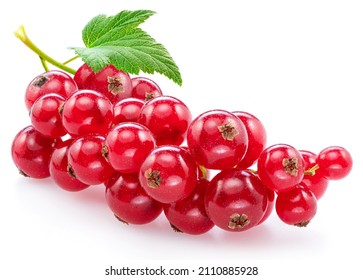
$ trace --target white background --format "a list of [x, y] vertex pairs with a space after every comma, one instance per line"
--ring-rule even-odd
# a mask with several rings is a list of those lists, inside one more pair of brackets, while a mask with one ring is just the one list
[[[104, 275], [105, 268], [127, 266], [138, 268], [163, 265], [170, 267], [198, 269], [202, 265], [258, 266], [260, 273], [255, 279], [300, 279], [335, 276], [352, 279], [361, 274], [362, 230], [362, 132], [362, 104], [359, 99], [363, 91], [363, 1], [309, 1], [231, 1], [140, 1], [136, 0], [68, 1], [14, 1], [1, 1], [0, 14], [0, 115], [0, 222], [0, 279], [110, 279]], [[274, 213], [265, 224], [240, 234], [224, 232], [216, 228], [202, 236], [190, 236], [173, 232], [163, 216], [147, 226], [126, 226], [116, 221], [105, 203], [102, 185], [79, 193], [69, 193], [61, 190], [49, 180], [34, 180], [21, 177], [11, 161], [10, 151], [12, 139], [18, 131], [30, 123], [23, 100], [25, 88], [33, 77], [43, 72], [39, 59], [12, 34], [23, 23], [31, 39], [46, 52], [63, 62], [74, 55], [67, 47], [82, 46], [81, 33], [83, 27], [92, 17], [101, 13], [112, 15], [124, 9], [151, 9], [158, 13], [141, 26], [167, 48], [179, 66], [184, 80], [181, 88], [162, 76], [152, 75], [166, 94], [178, 97], [188, 105], [194, 116], [208, 109], [244, 110], [257, 116], [265, 125], [268, 135], [268, 144], [285, 143], [317, 153], [329, 145], [342, 145], [350, 151], [354, 160], [354, 168], [349, 177], [340, 181], [331, 182], [327, 193], [319, 202], [318, 214], [307, 228], [296, 228], [282, 224]], [[111, 279], [138, 279], [124, 276]], [[79, 60], [73, 67], [81, 65]]]

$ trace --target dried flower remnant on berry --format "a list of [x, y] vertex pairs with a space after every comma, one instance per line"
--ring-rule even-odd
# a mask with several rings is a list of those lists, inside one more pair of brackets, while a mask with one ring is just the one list
[[124, 80], [120, 77], [109, 77], [111, 76], [107, 77], [108, 85], [108, 91], [112, 93], [113, 95], [117, 95], [118, 94], [123, 93], [124, 89]]
[[296, 177], [298, 174], [298, 162], [297, 158], [285, 158], [282, 160], [282, 164], [283, 166], [285, 171], [289, 174]]
[[152, 93], [146, 92], [145, 95], [145, 102], [150, 100], [154, 98], [154, 95]]
[[43, 86], [49, 79], [45, 76], [41, 75], [39, 76], [33, 81], [32, 86], [36, 87], [40, 87], [39, 88]]
[[182, 231], [174, 225], [171, 223], [170, 224], [170, 225], [174, 232], [181, 233], [182, 233]]
[[309, 221], [305, 221], [295, 224], [295, 226], [300, 227], [305, 227], [310, 223], [310, 219]]
[[233, 229], [238, 229], [242, 228], [246, 226], [250, 223], [250, 221], [247, 216], [246, 214], [241, 214], [235, 213], [230, 216], [230, 220], [228, 226], [228, 228]]
[[218, 130], [221, 132], [222, 136], [225, 140], [232, 141], [239, 133], [236, 129], [231, 123], [227, 123], [220, 126], [218, 126]]
[[150, 167], [149, 169], [146, 170], [144, 175], [147, 180], [148, 187], [155, 188], [159, 187], [162, 181], [162, 179], [160, 176], [160, 171], [156, 170], [152, 171]]

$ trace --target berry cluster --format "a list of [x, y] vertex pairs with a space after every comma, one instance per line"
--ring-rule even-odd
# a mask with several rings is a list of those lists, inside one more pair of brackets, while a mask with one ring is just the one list
[[[163, 212], [174, 230], [192, 234], [201, 234], [207, 232], [215, 225], [225, 230], [234, 232], [246, 230], [264, 222], [275, 208], [278, 217], [285, 223], [305, 227], [317, 212], [317, 200], [322, 197], [328, 185], [328, 180], [340, 179], [348, 175], [352, 167], [352, 157], [346, 149], [336, 146], [326, 148], [318, 154], [303, 150], [298, 150], [288, 144], [278, 144], [266, 148], [266, 131], [259, 119], [248, 113], [240, 111], [211, 110], [203, 113], [193, 119], [190, 111], [184, 103], [175, 97], [163, 95], [159, 86], [152, 80], [141, 77], [132, 77], [111, 65], [96, 73], [84, 63], [72, 77], [62, 71], [50, 70], [40, 75], [31, 81], [26, 90], [25, 102], [32, 123], [16, 135], [12, 145], [12, 159], [22, 175], [34, 178], [45, 178], [50, 176], [58, 186], [67, 191], [80, 191], [92, 185], [104, 185], [107, 204], [119, 221], [132, 224], [143, 224], [151, 222]], [[212, 178], [210, 170], [216, 172]]]

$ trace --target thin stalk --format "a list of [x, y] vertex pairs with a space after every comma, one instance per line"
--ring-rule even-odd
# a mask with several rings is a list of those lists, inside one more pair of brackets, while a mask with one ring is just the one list
[[45, 53], [40, 49], [30, 40], [25, 31], [25, 29], [23, 25], [21, 25], [16, 32], [14, 32], [15, 36], [19, 39], [29, 48], [45, 61], [46, 61], [55, 66], [71, 74], [75, 74], [76, 70], [67, 66], [60, 62], [54, 59]]

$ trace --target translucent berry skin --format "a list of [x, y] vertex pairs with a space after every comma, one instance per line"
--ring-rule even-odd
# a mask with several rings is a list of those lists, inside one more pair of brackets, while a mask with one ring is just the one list
[[91, 90], [79, 90], [66, 100], [61, 112], [62, 116], [62, 124], [68, 133], [73, 136], [78, 136], [92, 134], [96, 134], [105, 135], [108, 131], [112, 124], [113, 118], [113, 105], [108, 99], [98, 92]]
[[110, 179], [115, 172], [115, 171], [109, 164], [105, 158], [102, 154], [102, 149], [104, 145], [105, 138], [103, 136], [91, 135], [78, 137], [70, 146], [67, 157], [68, 157], [68, 172], [80, 181], [85, 184], [92, 185], [96, 185], [101, 184]]
[[38, 132], [31, 126], [27, 126], [17, 133], [13, 140], [11, 149], [12, 159], [14, 163], [19, 170], [22, 175], [29, 177], [39, 179], [46, 178], [50, 176], [49, 170], [49, 166], [50, 158], [52, 154], [55, 141], [54, 139], [47, 138]]
[[139, 117], [141, 110], [141, 109], [145, 103], [145, 102], [139, 99], [135, 98], [127, 98], [122, 100], [121, 100], [114, 104], [114, 115], [113, 124], [115, 125], [124, 122], [138, 122]]
[[275, 192], [268, 188], [266, 188], [267, 194], [267, 205], [266, 210], [263, 216], [259, 222], [258, 221], [258, 225], [261, 224], [267, 220], [270, 216], [275, 208], [275, 196], [276, 198]]
[[332, 146], [324, 149], [318, 154], [316, 161], [319, 166], [320, 171], [324, 177], [330, 180], [337, 180], [341, 179], [345, 177], [349, 174], [352, 169], [353, 165], [353, 160], [351, 155], [345, 148], [337, 146]]
[[101, 93], [113, 103], [115, 103], [123, 99], [131, 97], [132, 87], [131, 79], [128, 73], [121, 70], [116, 69], [113, 65], [109, 65], [104, 68], [98, 72], [88, 78], [84, 86], [88, 89], [91, 89]]
[[64, 97], [58, 94], [45, 94], [36, 100], [33, 105], [30, 112], [30, 119], [33, 127], [39, 132], [45, 136], [51, 138], [59, 138], [67, 133], [62, 124], [62, 119], [60, 114], [59, 109], [65, 101]]
[[240, 119], [245, 126], [247, 131], [248, 137], [248, 144], [246, 153], [241, 161], [237, 164], [237, 168], [246, 169], [255, 163], [260, 155], [264, 149], [266, 145], [267, 137], [265, 127], [259, 119], [253, 115], [249, 113], [241, 111], [231, 112], [235, 115]]
[[83, 183], [74, 177], [70, 176], [68, 168], [68, 156], [67, 158], [69, 147], [73, 143], [74, 139], [67, 139], [69, 140], [58, 142], [52, 154], [49, 167], [50, 175], [53, 180], [61, 189], [72, 192], [75, 192], [83, 190], [89, 187], [89, 185]]
[[220, 172], [212, 179], [205, 192], [205, 203], [206, 211], [210, 219], [219, 227], [227, 231], [237, 232], [247, 230], [258, 224], [262, 219], [267, 208], [267, 190], [258, 177], [251, 173], [240, 169], [225, 169]]
[[76, 83], [78, 87], [78, 89], [87, 89], [87, 86], [90, 80], [94, 79], [94, 76], [95, 74], [91, 68], [85, 63], [77, 69], [76, 73], [75, 73], [73, 78]]
[[108, 133], [106, 137], [105, 146], [107, 150], [107, 158], [111, 166], [116, 170], [122, 173], [138, 173], [141, 165], [150, 151], [154, 149], [155, 145], [155, 141], [153, 136], [149, 129], [144, 126], [137, 123], [128, 122], [126, 123], [121, 123], [113, 127]]
[[276, 200], [276, 212], [278, 216], [284, 223], [301, 227], [305, 227], [311, 220], [315, 215], [317, 211], [317, 201], [314, 195], [308, 188], [299, 185], [291, 189], [278, 193]]
[[145, 101], [147, 101], [153, 98], [163, 95], [161, 90], [159, 86], [153, 80], [143, 77], [135, 77], [131, 79], [132, 85], [132, 92], [131, 96], [138, 99]]
[[141, 185], [149, 195], [159, 202], [166, 203], [171, 203], [186, 197], [193, 191], [197, 183], [197, 166], [194, 160], [187, 151], [177, 146], [169, 145], [166, 145], [157, 147], [150, 152], [140, 167], [139, 178]]
[[247, 150], [248, 140], [247, 131], [241, 120], [236, 116], [228, 111], [220, 110], [212, 110], [203, 113], [194, 119], [190, 125], [187, 134], [187, 142], [190, 152], [196, 161], [201, 165], [209, 169], [217, 169], [221, 170], [233, 167], [241, 161]]
[[173, 229], [188, 234], [197, 235], [205, 233], [212, 229], [214, 225], [207, 215], [205, 209], [204, 198], [205, 194], [205, 190], [209, 182], [206, 180], [198, 180], [197, 186], [191, 194], [185, 198], [176, 202], [169, 204], [164, 204], [164, 212]]
[[105, 192], [106, 202], [116, 217], [124, 222], [132, 224], [146, 224], [156, 219], [161, 213], [163, 208], [162, 204], [151, 198], [140, 185], [138, 178], [138, 174], [115, 174], [110, 180], [105, 183], [106, 188]]
[[[329, 184], [329, 180], [324, 177], [322, 173], [320, 168], [316, 169], [313, 174], [305, 174], [301, 182], [301, 185], [306, 187], [311, 191], [312, 191], [318, 201], [323, 195], [324, 195], [327, 189]], [[317, 156], [316, 154], [310, 151], [302, 150], [300, 150], [300, 152], [303, 157], [305, 165], [305, 171], [306, 171], [313, 167], [317, 164], [316, 162]]]
[[50, 70], [34, 78], [29, 84], [26, 89], [25, 96], [25, 100], [26, 108], [30, 110], [33, 104], [37, 99], [45, 94], [52, 93], [56, 93], [66, 98], [72, 94], [78, 89], [77, 85], [70, 75], [64, 72], [57, 70]]
[[192, 118], [191, 112], [183, 102], [176, 98], [169, 96], [160, 96], [152, 99], [145, 103], [141, 110], [138, 122], [149, 128], [154, 135], [157, 145], [180, 145], [184, 141], [187, 130]]
[[261, 154], [257, 162], [258, 175], [262, 182], [269, 188], [277, 192], [291, 188], [300, 183], [304, 176], [304, 161], [302, 156], [298, 150], [291, 146], [286, 144], [276, 144], [265, 149]]

